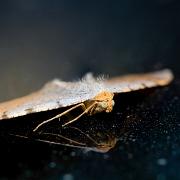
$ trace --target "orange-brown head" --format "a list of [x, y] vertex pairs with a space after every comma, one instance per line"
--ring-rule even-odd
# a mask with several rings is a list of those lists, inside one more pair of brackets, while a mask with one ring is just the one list
[[114, 99], [113, 101], [114, 94], [110, 92], [106, 91], [104, 91], [100, 93], [93, 98], [93, 101], [97, 102], [96, 103], [96, 105], [91, 109], [90, 113], [91, 115], [94, 114], [105, 111], [106, 112], [108, 113], [112, 111], [114, 104]]

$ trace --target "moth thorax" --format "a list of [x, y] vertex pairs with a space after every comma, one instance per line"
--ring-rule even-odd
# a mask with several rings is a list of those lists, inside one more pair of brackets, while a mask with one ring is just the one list
[[92, 103], [96, 103], [95, 104], [89, 112], [90, 115], [102, 112], [106, 112], [108, 113], [112, 111], [114, 104], [114, 99], [113, 101], [114, 94], [110, 92], [106, 91], [104, 91], [100, 93], [95, 96], [92, 100], [88, 101], [87, 102], [87, 106], [91, 105]]

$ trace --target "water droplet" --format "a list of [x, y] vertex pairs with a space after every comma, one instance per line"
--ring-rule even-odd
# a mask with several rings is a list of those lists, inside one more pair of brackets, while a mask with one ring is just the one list
[[54, 162], [50, 162], [49, 165], [50, 168], [52, 168], [56, 167], [56, 163]]
[[157, 160], [157, 164], [163, 166], [165, 166], [167, 164], [167, 160], [165, 158], [161, 158]]
[[66, 174], [61, 178], [64, 180], [73, 180], [75, 178], [70, 174]]

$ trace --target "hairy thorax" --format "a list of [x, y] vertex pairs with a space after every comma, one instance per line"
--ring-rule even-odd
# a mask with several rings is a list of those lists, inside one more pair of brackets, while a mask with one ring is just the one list
[[89, 107], [94, 103], [94, 105], [88, 112], [89, 115], [91, 115], [102, 112], [106, 112], [108, 113], [112, 111], [114, 104], [114, 99], [113, 101], [114, 94], [110, 92], [106, 91], [104, 91], [102, 92], [97, 95], [91, 100], [89, 100], [84, 103], [87, 109]]

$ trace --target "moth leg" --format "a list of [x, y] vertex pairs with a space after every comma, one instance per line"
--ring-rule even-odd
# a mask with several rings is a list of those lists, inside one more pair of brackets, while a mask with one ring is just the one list
[[37, 139], [36, 140], [36, 141], [43, 142], [51, 144], [60, 145], [68, 147], [78, 148], [83, 149], [89, 148], [87, 147], [83, 145], [84, 146], [80, 145], [76, 145], [65, 143], [55, 142], [47, 140]]
[[[63, 139], [73, 143], [76, 144], [80, 145], [84, 145], [85, 147], [86, 144], [78, 142], [78, 141], [71, 139], [60, 134], [46, 133], [42, 133], [42, 134], [55, 136]], [[84, 135], [91, 141], [96, 145], [98, 146], [101, 144], [99, 143], [94, 139], [86, 133], [84, 132], [80, 129], [79, 128], [70, 126], [71, 127], [67, 127], [69, 128], [77, 130], [79, 132]]]
[[72, 123], [79, 119], [80, 117], [89, 112], [89, 111], [93, 106], [97, 104], [97, 102], [95, 102], [92, 104], [81, 113], [80, 115], [66, 123], [62, 125], [62, 127], [67, 126], [67, 125]]
[[81, 146], [86, 146], [86, 144], [84, 143], [79, 142], [75, 140], [71, 139], [60, 134], [48, 133], [43, 133], [40, 135], [47, 135], [54, 136], [58, 138], [61, 138], [65, 140], [70, 142], [71, 143], [75, 145], [75, 144]]
[[49, 119], [44, 121], [37, 126], [33, 129], [34, 132], [38, 130], [41, 126], [54, 120], [55, 119], [59, 118], [73, 110], [79, 107], [83, 107], [81, 108], [86, 109], [85, 105], [83, 104], [85, 103], [81, 103], [79, 104], [78, 104], [67, 110]]
[[73, 126], [69, 127], [70, 128], [74, 129], [78, 131], [84, 135], [94, 143], [95, 143], [95, 145], [99, 146], [100, 145], [97, 141], [87, 134], [80, 129], [76, 127], [71, 127]]
[[[88, 148], [85, 143], [82, 143], [75, 140], [71, 139], [59, 134], [44, 133], [41, 135], [45, 134], [46, 135], [50, 135], [55, 136], [60, 138], [65, 139], [65, 140], [70, 142], [69, 144], [67, 143], [55, 142], [47, 140], [37, 138], [33, 139], [36, 141], [43, 142], [47, 143], [52, 144], [60, 145], [68, 147], [81, 148]], [[19, 135], [9, 134], [20, 138], [23, 138], [27, 139], [30, 137], [26, 136]]]
[[96, 151], [97, 149], [97, 151], [106, 152], [113, 147], [114, 147], [117, 142], [117, 138], [113, 137], [109, 137], [111, 136], [107, 135], [108, 138], [106, 142], [104, 143], [99, 142], [97, 141], [87, 134], [80, 129], [76, 127], [68, 127], [76, 130], [77, 130], [82, 134], [84, 135], [90, 140], [94, 143], [95, 147], [92, 148], [91, 146], [91, 148]]

